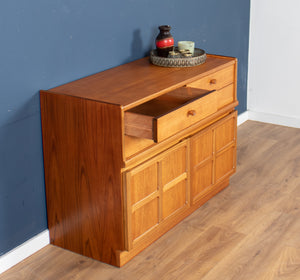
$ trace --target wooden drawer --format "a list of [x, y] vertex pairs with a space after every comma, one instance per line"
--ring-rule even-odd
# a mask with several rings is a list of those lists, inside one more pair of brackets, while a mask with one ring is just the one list
[[124, 113], [125, 133], [126, 135], [152, 139], [156, 142], [159, 142], [167, 138], [192, 125], [217, 111], [218, 107], [217, 91], [210, 91], [187, 87], [182, 87], [152, 100], [132, 109]]
[[219, 109], [235, 101], [235, 91], [234, 84], [231, 84], [217, 91], [216, 96], [217, 94], [217, 105], [218, 109]]
[[218, 90], [233, 83], [234, 81], [235, 74], [234, 73], [234, 65], [225, 68], [221, 70], [206, 76], [187, 85], [187, 86], [201, 89], [214, 90]]

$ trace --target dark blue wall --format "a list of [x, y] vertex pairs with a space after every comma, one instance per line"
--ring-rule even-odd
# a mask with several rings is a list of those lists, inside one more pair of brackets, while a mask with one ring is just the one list
[[171, 32], [176, 40], [192, 40], [196, 42], [196, 46], [212, 53], [238, 57], [239, 61], [238, 88], [239, 112], [246, 111], [246, 96], [249, 24], [249, 0], [189, 0], [185, 1], [177, 0], [118, 0], [110, 1], [88, 0], [10, 0], [0, 2], [0, 255], [8, 251], [47, 228], [43, 170], [40, 116], [38, 90], [46, 89], [146, 56], [154, 46], [154, 40], [158, 33], [158, 25], [167, 24], [172, 26]]

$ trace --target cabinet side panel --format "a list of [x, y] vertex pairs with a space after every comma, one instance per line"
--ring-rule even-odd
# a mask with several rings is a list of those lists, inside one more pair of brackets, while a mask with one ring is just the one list
[[107, 263], [117, 265], [116, 250], [124, 250], [121, 176], [122, 154], [122, 137], [121, 112], [120, 107], [72, 97], [41, 92], [41, 108], [43, 139], [45, 176], [48, 218], [48, 223], [51, 243], [64, 248]]

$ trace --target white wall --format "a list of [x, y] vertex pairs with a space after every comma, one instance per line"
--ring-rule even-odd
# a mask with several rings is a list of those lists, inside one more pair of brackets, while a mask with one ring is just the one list
[[293, 126], [300, 127], [300, 90], [299, 86], [300, 78], [300, 0], [251, 0], [250, 27], [249, 65], [248, 88], [248, 108], [250, 112], [259, 112], [261, 118], [266, 117], [285, 120]]

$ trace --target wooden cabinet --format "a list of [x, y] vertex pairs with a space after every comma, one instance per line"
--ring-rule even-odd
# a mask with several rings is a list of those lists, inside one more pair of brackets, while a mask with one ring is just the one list
[[40, 91], [48, 223], [51, 243], [61, 247], [116, 266], [122, 266], [146, 247], [229, 184], [229, 178], [235, 172], [236, 158], [236, 121], [237, 115], [234, 109], [238, 103], [236, 97], [236, 75], [237, 63], [235, 58], [208, 55], [207, 60], [203, 65], [187, 68], [167, 68], [151, 65], [147, 57], [49, 90]]

